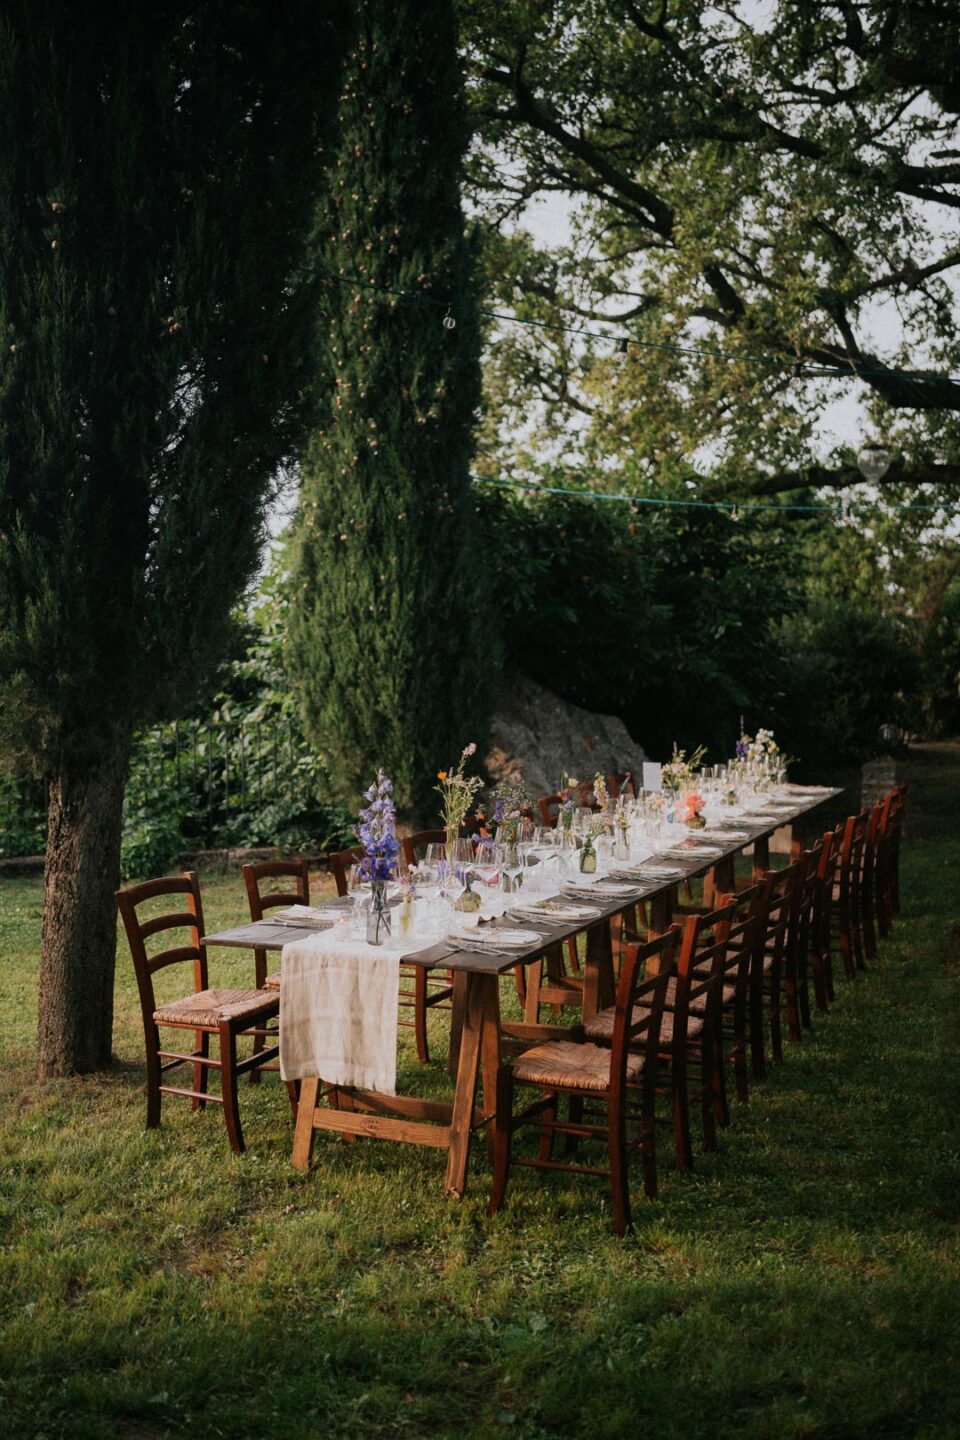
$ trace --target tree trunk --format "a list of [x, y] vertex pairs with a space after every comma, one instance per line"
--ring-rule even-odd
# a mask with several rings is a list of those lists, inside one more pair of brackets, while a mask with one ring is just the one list
[[80, 1074], [108, 1066], [111, 1056], [116, 934], [115, 890], [118, 884], [123, 800], [130, 749], [129, 738], [122, 739], [109, 757], [82, 771], [65, 770], [50, 783], [39, 994], [38, 1074], [45, 1077]]

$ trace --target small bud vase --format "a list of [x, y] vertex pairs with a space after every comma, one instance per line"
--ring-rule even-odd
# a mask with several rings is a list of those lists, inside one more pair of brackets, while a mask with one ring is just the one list
[[597, 857], [592, 838], [588, 837], [584, 841], [580, 851], [579, 864], [580, 873], [591, 874], [596, 873], [597, 865]]

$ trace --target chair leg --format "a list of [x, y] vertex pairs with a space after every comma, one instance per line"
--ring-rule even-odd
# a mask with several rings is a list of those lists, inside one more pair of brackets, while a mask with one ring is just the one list
[[243, 1153], [245, 1147], [243, 1137], [238, 1105], [236, 1067], [236, 1033], [230, 1020], [220, 1021], [219, 1028], [222, 1096], [225, 1120], [231, 1148], [237, 1154]]
[[763, 1010], [762, 977], [751, 979], [749, 999], [749, 1036], [752, 1072], [755, 1079], [761, 1080], [766, 1078], [765, 1045], [763, 1022]]
[[493, 1176], [487, 1210], [488, 1215], [493, 1215], [502, 1207], [509, 1175], [512, 1133], [513, 1084], [511, 1072], [503, 1066], [497, 1074], [497, 1117], [494, 1126]]
[[641, 1149], [645, 1195], [652, 1200], [657, 1195], [656, 1144], [656, 1086], [654, 1078], [644, 1073], [641, 1114], [642, 1133], [641, 1138]]
[[771, 977], [771, 983], [769, 999], [769, 1023], [771, 1043], [771, 1054], [775, 1063], [783, 1064], [783, 1053], [781, 1011], [781, 1001], [779, 976], [774, 973]]
[[160, 1038], [157, 1026], [152, 1026], [146, 1037], [147, 1099], [147, 1116], [146, 1129], [159, 1127], [160, 1122], [162, 1097], [160, 1089], [160, 1061], [159, 1056]]
[[285, 1082], [294, 1121], [296, 1120], [298, 1114], [300, 1083], [299, 1081], [289, 1081]]
[[727, 1063], [723, 1048], [722, 1036], [717, 1042], [713, 1065], [713, 1102], [715, 1123], [726, 1129], [730, 1122], [730, 1114], [726, 1083], [726, 1069]]
[[[578, 1095], [570, 1095], [568, 1103], [568, 1114], [570, 1123], [574, 1125], [580, 1125], [583, 1119], [584, 1103], [583, 1097]], [[580, 1137], [573, 1134], [565, 1135], [564, 1152], [566, 1156], [574, 1154], [580, 1143]]]
[[679, 1169], [686, 1173], [692, 1172], [694, 1168], [692, 1145], [689, 1121], [689, 1100], [685, 1052], [679, 1056], [673, 1055], [671, 1062], [672, 1092], [672, 1116], [676, 1151]]
[[553, 1127], [557, 1117], [558, 1098], [556, 1092], [550, 1092], [546, 1095], [547, 1103], [541, 1113], [541, 1132], [538, 1150], [538, 1159], [549, 1162], [552, 1158], [555, 1135]]
[[613, 1222], [614, 1232], [623, 1236], [632, 1225], [628, 1186], [626, 1147], [626, 1115], [622, 1094], [617, 1102], [609, 1101], [609, 1114], [608, 1139]]
[[[208, 1077], [209, 1067], [198, 1063], [193, 1066], [193, 1090], [199, 1092], [206, 1093], [208, 1088]], [[209, 1056], [209, 1033], [197, 1030], [195, 1034], [195, 1051], [204, 1056]], [[207, 1102], [202, 1099], [194, 1098], [191, 1103], [191, 1110], [204, 1109]]]
[[427, 969], [417, 966], [414, 978], [414, 1020], [415, 1040], [418, 1058], [422, 1064], [428, 1064], [430, 1059], [427, 1026]]

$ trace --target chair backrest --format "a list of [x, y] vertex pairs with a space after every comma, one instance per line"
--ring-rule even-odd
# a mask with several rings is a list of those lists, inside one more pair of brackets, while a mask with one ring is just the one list
[[537, 802], [542, 824], [552, 828], [556, 827], [560, 807], [564, 799], [557, 793], [540, 796]]
[[[309, 905], [309, 867], [304, 859], [248, 863], [243, 865], [242, 870], [252, 921], [262, 920], [267, 909], [296, 904]], [[294, 880], [293, 886], [282, 889], [271, 888], [262, 890], [260, 882], [277, 878]]]
[[348, 870], [361, 859], [365, 853], [362, 846], [356, 846], [336, 852], [329, 852], [326, 858], [329, 870], [334, 879], [336, 885], [338, 896], [342, 897], [348, 894]]
[[797, 858], [800, 865], [800, 879], [798, 884], [794, 919], [795, 929], [791, 939], [798, 964], [802, 973], [811, 945], [817, 945], [820, 910], [819, 903], [823, 886], [820, 877], [820, 864], [825, 841], [821, 837], [808, 849], [800, 852]]
[[745, 1005], [747, 985], [752, 965], [758, 949], [762, 950], [766, 899], [768, 891], [765, 881], [761, 880], [739, 891], [719, 896], [717, 903], [721, 909], [731, 908], [727, 931], [727, 944], [724, 966], [725, 983], [735, 985], [734, 1006], [741, 1008]]
[[[131, 951], [145, 1024], [151, 1024], [156, 1005], [154, 997], [153, 976], [159, 970], [175, 964], [192, 964], [194, 989], [198, 992], [208, 988], [206, 951], [199, 943], [205, 927], [197, 872], [189, 871], [180, 876], [163, 877], [120, 889], [116, 892], [118, 907]], [[148, 953], [146, 942], [151, 936], [176, 930], [189, 932], [191, 942]], [[178, 896], [184, 899], [178, 908], [142, 917], [138, 915], [139, 907], [160, 896]]]
[[791, 923], [795, 920], [797, 897], [796, 893], [802, 877], [802, 862], [798, 859], [779, 870], [766, 872], [763, 878], [766, 891], [761, 907], [763, 915], [762, 932], [762, 942], [756, 949], [761, 968], [765, 956], [771, 957], [779, 971], [790, 933]]
[[415, 866], [423, 857], [423, 852], [429, 844], [442, 844], [446, 842], [447, 837], [445, 829], [441, 827], [432, 829], [423, 830], [402, 838], [401, 845], [404, 867]]
[[607, 778], [607, 785], [608, 791], [612, 798], [617, 799], [622, 793], [634, 799], [636, 795], [636, 788], [631, 771], [611, 773]]
[[[633, 943], [627, 946], [617, 987], [610, 1064], [610, 1088], [612, 1097], [622, 1094], [626, 1079], [627, 1055], [642, 1052], [647, 1073], [655, 1074], [660, 1042], [660, 1035], [669, 982], [676, 972], [677, 951], [680, 940], [679, 926], [672, 927], [644, 944]], [[649, 960], [656, 960], [658, 974], [645, 979], [645, 968]]]
[[673, 1046], [675, 1055], [685, 1049], [688, 1037], [689, 1012], [693, 1002], [699, 1002], [697, 1009], [702, 1014], [706, 1033], [719, 1023], [729, 934], [735, 913], [735, 905], [732, 901], [712, 911], [688, 916], [684, 925], [678, 961], [673, 1021]]
[[849, 816], [844, 824], [840, 852], [838, 874], [841, 905], [857, 906], [859, 902], [864, 849], [869, 820], [868, 812], [864, 809], [859, 814]]

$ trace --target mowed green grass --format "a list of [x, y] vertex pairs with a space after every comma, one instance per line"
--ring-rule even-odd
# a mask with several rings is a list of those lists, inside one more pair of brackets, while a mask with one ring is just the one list
[[[602, 1181], [519, 1171], [500, 1216], [486, 1219], [487, 1156], [475, 1146], [471, 1192], [461, 1205], [444, 1199], [442, 1154], [410, 1147], [319, 1138], [309, 1174], [292, 1171], [290, 1109], [276, 1075], [242, 1096], [248, 1154], [230, 1154], [218, 1107], [195, 1115], [184, 1102], [167, 1100], [161, 1130], [145, 1133], [141, 1027], [126, 947], [119, 948], [114, 1072], [99, 1078], [40, 1084], [32, 1075], [41, 885], [23, 881], [0, 885], [0, 1054], [0, 1420], [3, 1434], [21, 1437], [290, 1437], [431, 1436], [764, 1437], [925, 1437], [960, 1436], [960, 1299], [957, 1010], [960, 945], [960, 748], [940, 746], [911, 758], [911, 830], [903, 855], [903, 912], [878, 964], [853, 985], [841, 983], [837, 1006], [721, 1133], [720, 1151], [681, 1177], [663, 1133], [660, 1199], [649, 1205], [636, 1187], [636, 1234], [614, 1239]], [[208, 930], [244, 918], [239, 878], [204, 876]], [[442, 1067], [424, 1076], [405, 1047], [401, 1080], [443, 1093]], [[215, 959], [216, 980], [248, 981], [248, 958], [221, 952]]]

